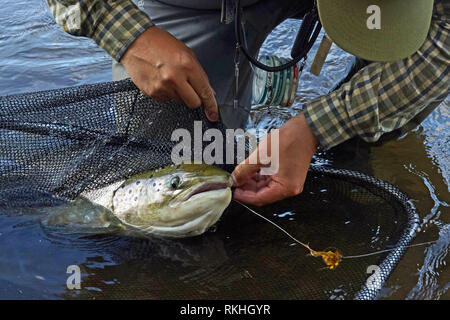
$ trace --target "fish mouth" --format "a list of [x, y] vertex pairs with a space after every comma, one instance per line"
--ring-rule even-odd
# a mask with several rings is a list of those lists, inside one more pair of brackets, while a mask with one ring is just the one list
[[190, 221], [174, 226], [169, 227], [163, 226], [152, 226], [141, 231], [145, 232], [152, 236], [159, 236], [171, 238], [182, 238], [195, 236], [203, 234], [207, 229], [217, 221], [219, 217], [216, 213], [212, 212], [208, 212], [202, 215], [201, 215]]
[[207, 192], [218, 190], [225, 189], [230, 187], [230, 183], [224, 182], [208, 182], [200, 185], [193, 190], [188, 194], [186, 196], [183, 200], [186, 201], [193, 197], [195, 195], [196, 195]]

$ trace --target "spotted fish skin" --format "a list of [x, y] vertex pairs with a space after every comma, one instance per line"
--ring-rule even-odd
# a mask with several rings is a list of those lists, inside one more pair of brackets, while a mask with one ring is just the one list
[[130, 229], [137, 230], [145, 234], [173, 237], [183, 237], [200, 235], [217, 221], [231, 201], [231, 193], [232, 179], [230, 174], [214, 166], [203, 164], [184, 164], [179, 166], [174, 165], [137, 175], [125, 181], [120, 181], [110, 186], [86, 194], [83, 196], [94, 203], [102, 206], [109, 210], [124, 226]]

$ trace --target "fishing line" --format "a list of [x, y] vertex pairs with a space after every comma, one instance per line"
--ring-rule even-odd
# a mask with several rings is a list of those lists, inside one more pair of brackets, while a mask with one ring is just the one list
[[[344, 259], [360, 258], [374, 255], [382, 253], [391, 251], [401, 247], [393, 247], [393, 248], [381, 250], [370, 253], [358, 255], [348, 256], [343, 256]], [[435, 241], [430, 241], [406, 246], [402, 246], [403, 248], [407, 248], [425, 245], [429, 244], [433, 244], [437, 242], [437, 240], [433, 240]]]
[[[278, 225], [274, 222], [258, 213], [244, 204], [238, 201], [233, 199], [233, 200], [241, 205], [247, 209], [254, 214], [275, 226], [287, 235], [296, 242], [300, 244], [309, 250], [313, 250], [309, 247], [310, 246], [303, 243], [294, 237], [280, 226]], [[399, 246], [391, 248], [377, 251], [365, 254], [348, 256], [342, 256], [343, 259], [348, 259], [361, 258], [369, 256], [371, 256], [394, 250], [401, 247], [399, 247]], [[429, 244], [433, 244], [437, 242], [437, 240], [433, 240], [435, 241], [430, 241], [406, 246], [402, 246], [402, 248], [407, 248], [420, 246]]]
[[261, 218], [270, 223], [277, 228], [283, 232], [293, 240], [303, 246], [308, 249], [310, 249], [309, 246], [303, 243], [294, 237], [289, 233], [281, 227], [272, 221], [253, 210], [244, 204], [236, 200], [233, 200], [238, 203], [256, 215]]

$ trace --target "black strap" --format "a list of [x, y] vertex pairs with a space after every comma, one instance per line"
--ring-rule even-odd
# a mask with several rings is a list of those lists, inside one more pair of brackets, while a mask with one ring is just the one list
[[319, 35], [322, 26], [319, 19], [316, 7], [306, 14], [304, 18], [291, 51], [292, 60], [282, 65], [273, 67], [263, 64], [254, 58], [248, 51], [243, 40], [243, 33], [241, 21], [242, 10], [240, 0], [237, 0], [237, 3], [235, 13], [235, 34], [237, 45], [249, 61], [255, 66], [263, 70], [270, 72], [278, 72], [290, 68], [296, 64], [302, 59], [305, 58]]

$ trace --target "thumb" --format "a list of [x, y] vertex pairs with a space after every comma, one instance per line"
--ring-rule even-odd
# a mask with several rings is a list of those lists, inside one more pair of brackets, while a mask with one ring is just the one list
[[233, 182], [233, 186], [240, 186], [242, 185], [250, 179], [254, 174], [255, 173], [259, 171], [261, 166], [258, 164], [249, 164], [247, 160], [237, 166], [232, 173]]
[[260, 168], [267, 166], [263, 164], [259, 160], [261, 144], [250, 154], [251, 155], [247, 158], [236, 167], [232, 173], [233, 182], [233, 186], [240, 186], [244, 184], [251, 179], [254, 174], [260, 170]]

